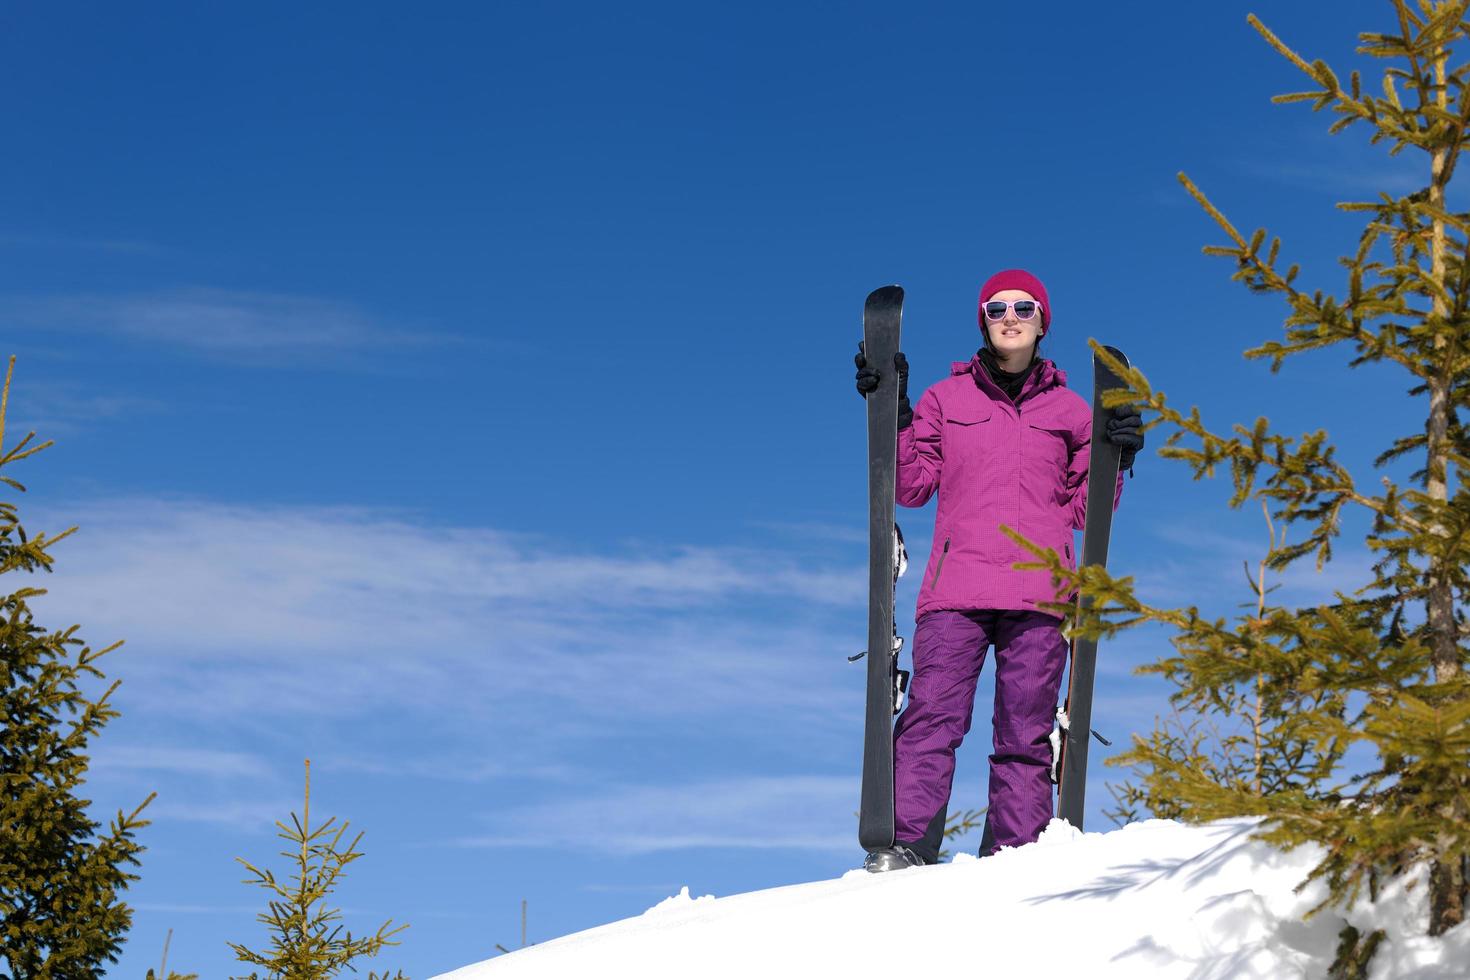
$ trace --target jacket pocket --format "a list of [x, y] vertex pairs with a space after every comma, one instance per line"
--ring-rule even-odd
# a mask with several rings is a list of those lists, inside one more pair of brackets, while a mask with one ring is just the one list
[[1066, 473], [1070, 452], [1071, 429], [1063, 423], [1052, 421], [1034, 421], [1028, 422], [1023, 431], [1023, 452], [1033, 465], [1040, 464], [1040, 469], [1045, 472], [1056, 471]]
[[948, 409], [944, 422], [963, 426], [967, 426], [986, 421], [991, 417], [993, 410], [993, 405], [987, 401], [982, 403], [962, 405]]
[[930, 583], [930, 590], [937, 588], [944, 562], [950, 547], [950, 538], [946, 537], [943, 544], [941, 554]]
[[960, 406], [946, 414], [941, 434], [941, 449], [948, 475], [964, 483], [964, 472], [983, 461], [992, 450], [996, 435], [990, 403]]

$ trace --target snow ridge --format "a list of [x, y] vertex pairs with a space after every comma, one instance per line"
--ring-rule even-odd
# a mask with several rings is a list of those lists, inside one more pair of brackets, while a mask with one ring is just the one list
[[1326, 894], [1320, 883], [1294, 892], [1319, 857], [1312, 847], [1286, 853], [1251, 838], [1256, 819], [1236, 819], [1195, 826], [1158, 820], [1135, 823], [1108, 833], [1083, 833], [1055, 819], [1035, 844], [980, 859], [965, 854], [945, 865], [874, 875], [856, 869], [839, 878], [724, 897], [691, 897], [688, 887], [637, 916], [462, 968], [439, 980], [536, 980], [588, 976], [607, 978], [733, 978], [835, 975], [851, 978], [983, 969], [990, 976], [1074, 976], [1206, 980], [1325, 976], [1342, 928], [1349, 922], [1365, 934], [1381, 927], [1389, 934], [1373, 961], [1373, 979], [1460, 980], [1470, 975], [1470, 922], [1435, 940], [1420, 935], [1427, 919], [1423, 871], [1383, 889], [1376, 903], [1361, 902], [1345, 915], [1328, 909], [1306, 923], [1300, 917]]

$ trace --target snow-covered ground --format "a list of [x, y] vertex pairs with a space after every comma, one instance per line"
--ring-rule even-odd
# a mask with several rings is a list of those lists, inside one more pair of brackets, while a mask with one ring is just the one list
[[[1037, 843], [980, 860], [966, 855], [939, 866], [875, 875], [855, 870], [839, 878], [719, 898], [689, 896], [687, 888], [639, 916], [550, 941], [444, 974], [440, 980], [561, 980], [565, 978], [735, 978], [939, 976], [1115, 978], [1323, 978], [1332, 961], [1345, 916], [1330, 910], [1303, 924], [1300, 916], [1326, 893], [1317, 884], [1296, 895], [1293, 890], [1316, 861], [1311, 848], [1287, 854], [1249, 839], [1255, 821], [1234, 820], [1193, 827], [1170, 821], [1146, 821], [1107, 833], [1082, 834], [1055, 820]], [[1371, 905], [1363, 902], [1345, 917], [1364, 934], [1383, 927], [1389, 936], [1374, 958], [1371, 977], [1470, 979], [1470, 923], [1435, 941], [1422, 936], [1427, 898], [1422, 880], [1416, 887], [1391, 886]]]

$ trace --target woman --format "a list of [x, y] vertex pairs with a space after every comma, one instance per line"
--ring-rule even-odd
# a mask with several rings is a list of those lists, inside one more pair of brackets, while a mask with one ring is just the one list
[[[938, 492], [934, 540], [918, 599], [909, 702], [894, 727], [895, 845], [869, 853], [864, 867], [878, 872], [938, 861], [958, 748], [970, 727], [976, 685], [988, 648], [994, 644], [997, 662], [988, 812], [982, 854], [1035, 841], [1053, 815], [1050, 736], [1068, 648], [1058, 617], [1037, 607], [1058, 597], [1047, 571], [1015, 571], [1013, 564], [1034, 558], [998, 530], [1005, 524], [1037, 544], [1053, 548], [1070, 567], [1073, 560], [1073, 530], [1084, 526], [1092, 415], [1088, 402], [1066, 387], [1066, 376], [1038, 351], [1052, 321], [1051, 303], [1039, 278], [1016, 268], [992, 275], [980, 291], [979, 322], [984, 344], [970, 361], [954, 363], [951, 376], [927, 390], [912, 410], [906, 396], [907, 362], [902, 353], [895, 357], [900, 393], [896, 499], [903, 506], [920, 507]], [[1122, 449], [1121, 469], [1129, 469], [1143, 442], [1136, 411], [1124, 406], [1109, 417], [1107, 438]], [[863, 394], [876, 389], [878, 373], [859, 353], [857, 384]]]

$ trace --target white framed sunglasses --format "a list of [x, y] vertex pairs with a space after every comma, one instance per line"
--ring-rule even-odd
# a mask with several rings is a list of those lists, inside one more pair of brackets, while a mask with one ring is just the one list
[[1039, 301], [1031, 300], [1019, 300], [1012, 302], [997, 300], [991, 300], [984, 303], [984, 312], [987, 319], [993, 321], [1002, 320], [1006, 315], [1008, 310], [1013, 310], [1018, 320], [1030, 320], [1040, 311], [1041, 305]]

